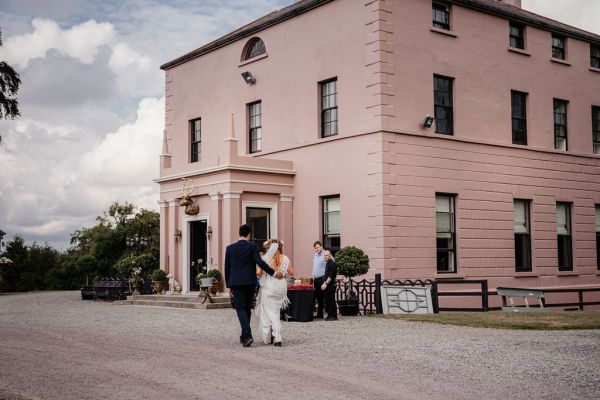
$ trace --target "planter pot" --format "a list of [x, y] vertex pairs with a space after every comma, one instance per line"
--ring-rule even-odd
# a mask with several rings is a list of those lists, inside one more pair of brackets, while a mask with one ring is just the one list
[[359, 304], [358, 299], [347, 299], [345, 300], [338, 300], [338, 305], [340, 314], [343, 316], [357, 316], [359, 312]]
[[165, 281], [153, 281], [154, 292], [157, 294], [163, 294], [165, 289]]
[[199, 283], [201, 287], [209, 287], [213, 285], [214, 279], [215, 278], [202, 278]]
[[213, 295], [217, 295], [218, 292], [220, 287], [220, 281], [214, 281], [212, 285], [209, 289], [210, 294]]

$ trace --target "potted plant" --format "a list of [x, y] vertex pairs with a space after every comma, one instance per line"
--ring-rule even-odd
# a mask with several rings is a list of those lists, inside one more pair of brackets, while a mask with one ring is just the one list
[[218, 292], [220, 287], [220, 283], [222, 278], [222, 275], [218, 268], [214, 268], [210, 269], [207, 273], [207, 277], [215, 279], [214, 280], [212, 286], [209, 290], [211, 295], [216, 295]]
[[166, 277], [167, 275], [165, 271], [159, 268], [160, 269], [155, 269], [152, 273], [152, 279], [155, 293], [159, 294], [163, 294], [163, 293], [165, 289], [165, 285]]
[[335, 261], [337, 268], [337, 273], [344, 276], [348, 279], [347, 283], [346, 298], [338, 301], [339, 310], [341, 315], [350, 316], [358, 315], [359, 309], [359, 301], [358, 296], [354, 290], [352, 284], [352, 278], [356, 276], [367, 274], [369, 267], [369, 259], [366, 253], [362, 250], [354, 246], [346, 246], [338, 251], [335, 255]]
[[209, 287], [213, 285], [214, 279], [214, 278], [208, 276], [206, 272], [200, 272], [196, 277], [196, 281], [199, 285], [201, 287]]
[[140, 288], [143, 280], [141, 276], [141, 271], [142, 271], [141, 267], [133, 267], [132, 270], [130, 280], [129, 278], [130, 283], [134, 289], [133, 292], [134, 295], [140, 295]]

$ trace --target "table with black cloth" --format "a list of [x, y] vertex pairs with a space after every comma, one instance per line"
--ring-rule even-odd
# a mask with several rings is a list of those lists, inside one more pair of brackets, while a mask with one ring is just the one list
[[313, 321], [314, 303], [314, 288], [304, 288], [300, 289], [291, 287], [288, 287], [287, 295], [290, 302], [289, 307], [285, 310], [286, 318], [290, 320], [305, 322]]

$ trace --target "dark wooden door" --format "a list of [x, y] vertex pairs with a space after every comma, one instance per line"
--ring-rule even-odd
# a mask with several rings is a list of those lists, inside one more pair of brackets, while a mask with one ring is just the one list
[[[190, 272], [190, 291], [199, 291], [199, 286], [195, 279], [197, 274], [201, 271], [201, 267], [206, 267], [207, 263], [207, 236], [206, 238], [207, 222], [205, 220], [197, 221], [190, 222], [190, 266], [189, 264]], [[202, 259], [202, 265], [198, 266], [198, 259]], [[195, 265], [191, 265], [193, 261]]]

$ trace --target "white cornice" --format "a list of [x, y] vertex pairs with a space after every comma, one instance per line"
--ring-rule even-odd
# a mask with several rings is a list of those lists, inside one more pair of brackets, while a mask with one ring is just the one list
[[223, 199], [238, 199], [241, 197], [242, 191], [222, 191]]
[[294, 196], [295, 195], [287, 194], [280, 194], [280, 201], [283, 202], [293, 202]]
[[210, 199], [213, 200], [221, 200], [222, 198], [222, 194], [220, 193], [209, 193]]
[[207, 168], [173, 175], [169, 175], [152, 180], [157, 183], [165, 182], [177, 179], [223, 171], [230, 170], [257, 172], [270, 173], [274, 174], [293, 175], [297, 174], [295, 170], [278, 168], [248, 166], [233, 164], [231, 164]]

